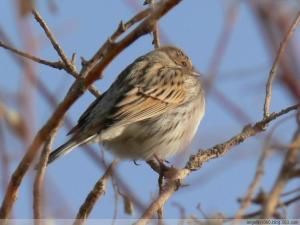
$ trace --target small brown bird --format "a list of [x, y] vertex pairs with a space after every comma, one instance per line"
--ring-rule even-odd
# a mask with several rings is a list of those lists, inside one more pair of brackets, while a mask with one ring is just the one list
[[190, 59], [184, 54], [182, 50], [172, 46], [164, 46], [150, 52], [145, 55], [138, 58], [123, 71], [116, 80], [106, 92], [95, 100], [80, 117], [77, 125], [69, 132], [72, 136], [67, 142], [55, 150], [50, 154], [48, 163], [52, 162], [59, 157], [69, 152], [76, 147], [87, 143], [100, 142], [119, 157], [133, 159], [142, 159], [147, 160], [155, 156], [160, 159], [164, 159], [187, 147], [194, 136], [205, 111], [205, 106], [204, 91], [199, 76], [194, 70]]

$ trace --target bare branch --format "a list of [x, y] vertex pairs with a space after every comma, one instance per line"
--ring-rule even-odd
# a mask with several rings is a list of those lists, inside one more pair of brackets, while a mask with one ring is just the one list
[[276, 181], [263, 207], [261, 218], [268, 218], [272, 217], [273, 214], [277, 204], [278, 204], [280, 196], [284, 188], [288, 182], [293, 176], [294, 168], [297, 162], [297, 156], [300, 144], [300, 124], [299, 122], [300, 116], [299, 112], [298, 114], [298, 119], [297, 117], [298, 123], [298, 127], [293, 139], [292, 144], [285, 157], [283, 164], [279, 173]]
[[0, 47], [4, 47], [3, 48], [8, 50], [18, 55], [26, 58], [38, 63], [46, 65], [60, 70], [65, 68], [64, 63], [63, 63], [60, 61], [58, 61], [54, 62], [42, 59], [32, 55], [28, 53], [23, 52], [13, 47], [8, 45], [1, 41], [0, 42]]
[[[66, 71], [75, 78], [77, 79], [79, 77], [75, 74], [69, 73], [64, 63], [60, 61], [54, 62], [49, 61], [47, 60], [41, 59], [37, 57], [31, 55], [31, 54], [23, 52], [14, 47], [13, 46], [9, 41], [8, 39], [2, 30], [0, 30], [0, 36], [4, 39], [6, 43], [0, 41], [0, 46], [16, 54], [17, 55], [12, 55], [14, 56], [18, 55], [31, 60], [35, 62], [50, 66], [57, 69], [63, 69]], [[89, 88], [89, 91], [96, 97], [100, 96], [101, 94], [92, 84]], [[23, 58], [16, 57], [17, 60], [18, 58], [18, 63], [22, 64], [24, 62]], [[44, 86], [40, 81], [36, 81], [39, 83], [37, 86]], [[74, 58], [73, 56], [72, 59]]]
[[34, 183], [33, 194], [33, 201], [34, 217], [36, 225], [40, 224], [39, 223], [39, 219], [43, 218], [42, 217], [42, 211], [43, 203], [42, 198], [44, 179], [45, 174], [48, 158], [49, 152], [50, 152], [53, 140], [53, 136], [51, 136], [45, 143], [44, 148], [41, 154], [40, 160], [37, 167], [37, 171]]
[[228, 150], [244, 141], [248, 138], [255, 135], [260, 132], [264, 131], [264, 126], [268, 124], [279, 117], [288, 113], [291, 111], [297, 110], [299, 108], [299, 104], [298, 104], [291, 106], [284, 109], [276, 113], [274, 113], [253, 125], [248, 125], [244, 127], [243, 131], [229, 140], [221, 144], [216, 145], [213, 147], [209, 149], [204, 151], [200, 150], [199, 151], [196, 155], [191, 156], [188, 163], [187, 163], [185, 168], [192, 170], [194, 170], [198, 169], [202, 166], [203, 162], [205, 162], [211, 159], [219, 157], [227, 153]]
[[[9, 167], [10, 161], [8, 152], [6, 146], [6, 142], [5, 142], [3, 125], [0, 119], [0, 148], [1, 172], [1, 176], [0, 174], [1, 179], [0, 180], [2, 191], [4, 191], [8, 182], [9, 178]], [[0, 114], [1, 116], [1, 112]]]
[[64, 51], [60, 46], [58, 43], [58, 42], [52, 33], [50, 29], [39, 13], [34, 7], [32, 10], [32, 13], [37, 22], [38, 22], [43, 29], [51, 43], [53, 47], [64, 63], [69, 73], [73, 74], [76, 76], [78, 76], [78, 74], [75, 67], [68, 59]]
[[[160, 43], [159, 32], [158, 23], [155, 23], [152, 34], [153, 34], [153, 40], [152, 44], [153, 44], [155, 49], [160, 47]], [[155, 10], [156, 5], [155, 0], [149, 0], [149, 3], [146, 4], [150, 4], [153, 10]]]
[[288, 30], [282, 42], [281, 43], [279, 48], [275, 59], [270, 72], [269, 75], [266, 86], [266, 91], [264, 107], [264, 117], [265, 117], [269, 116], [270, 112], [270, 108], [272, 93], [272, 84], [276, 74], [279, 64], [280, 61], [288, 43], [288, 41], [292, 35], [296, 28], [300, 20], [300, 12], [299, 12], [294, 20], [292, 24]]
[[155, 27], [153, 31], [153, 44], [155, 48], [159, 48], [160, 47], [160, 43], [159, 32], [158, 24], [156, 22]]
[[265, 161], [270, 154], [272, 149], [270, 146], [270, 142], [273, 134], [277, 127], [285, 121], [291, 118], [291, 116], [289, 116], [277, 122], [272, 128], [267, 137], [263, 148], [259, 159], [257, 165], [255, 174], [253, 179], [251, 183], [248, 188], [247, 192], [245, 196], [241, 201], [241, 206], [235, 216], [236, 219], [240, 219], [242, 215], [243, 215], [245, 211], [250, 205], [253, 199], [253, 195], [258, 187], [261, 181], [264, 174]]
[[80, 73], [84, 77], [86, 76], [89, 71], [93, 68], [104, 55], [111, 45], [125, 32], [135, 24], [142, 20], [148, 16], [149, 16], [151, 12], [151, 8], [148, 8], [138, 13], [126, 23], [120, 22], [116, 30], [108, 39], [99, 49], [90, 60], [82, 60], [82, 61], [84, 65]]
[[[50, 29], [47, 24], [36, 9], [34, 7], [32, 10], [32, 13], [37, 22], [38, 22], [44, 31], [46, 35], [50, 41], [53, 47], [62, 60], [65, 66], [65, 70], [76, 78], [80, 77], [79, 76], [79, 75], [74, 64], [73, 64], [75, 59], [75, 55], [73, 54], [71, 61], [69, 61], [64, 51], [60, 46], [58, 42], [52, 33]], [[95, 96], [98, 97], [101, 95], [99, 91], [93, 86], [89, 87], [90, 92]]]
[[[284, 206], [286, 207], [300, 200], [300, 195], [298, 195], [294, 197], [281, 203], [276, 205], [276, 209], [281, 207]], [[263, 210], [257, 210], [257, 211], [241, 216], [242, 219], [247, 219], [256, 217], [260, 215], [261, 215], [262, 211]]]
[[157, 210], [159, 210], [172, 195], [175, 191], [179, 188], [180, 184], [178, 181], [174, 180], [169, 180], [164, 186], [161, 192], [157, 198], [153, 201], [152, 202], [142, 216], [137, 222], [135, 225], [143, 225], [147, 224]]
[[75, 225], [80, 225], [84, 223], [84, 222], [88, 217], [98, 199], [105, 193], [106, 185], [108, 178], [112, 175], [114, 168], [118, 162], [119, 161], [114, 160], [107, 169], [102, 177], [98, 180], [93, 188], [87, 196], [84, 203], [81, 206], [78, 213], [77, 212], [76, 220], [74, 224]]

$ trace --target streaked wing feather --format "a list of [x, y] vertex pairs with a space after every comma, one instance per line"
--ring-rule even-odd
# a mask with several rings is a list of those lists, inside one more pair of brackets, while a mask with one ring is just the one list
[[105, 93], [103, 93], [103, 94], [93, 101], [86, 110], [80, 117], [76, 126], [75, 126], [66, 134], [68, 135], [76, 133], [76, 132], [78, 129], [80, 127], [85, 123], [87, 118], [91, 112], [92, 112], [94, 108], [102, 99], [105, 95]]
[[[180, 82], [183, 78], [181, 69], [176, 68], [174, 69], [170, 68], [166, 68], [167, 73], [160, 75], [164, 77], [162, 77], [159, 82], [152, 82], [151, 87], [147, 86], [148, 87], [142, 86], [145, 82], [142, 84], [137, 84], [135, 88], [131, 90], [124, 95], [122, 97], [112, 110], [110, 116], [108, 116], [106, 126], [114, 126], [130, 124], [136, 122], [160, 115], [169, 110], [180, 105], [184, 101], [185, 95], [184, 82]], [[149, 79], [158, 79], [160, 78], [154, 77], [149, 77]]]

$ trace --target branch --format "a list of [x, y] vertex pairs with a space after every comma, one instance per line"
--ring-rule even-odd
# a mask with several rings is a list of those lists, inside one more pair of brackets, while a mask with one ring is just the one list
[[266, 86], [266, 91], [264, 107], [264, 117], [265, 117], [269, 116], [270, 112], [270, 108], [272, 93], [272, 84], [276, 74], [278, 67], [279, 63], [286, 48], [288, 41], [292, 35], [296, 28], [300, 20], [300, 12], [299, 12], [296, 17], [285, 36], [279, 48], [274, 62], [270, 72], [269, 75]]
[[[75, 74], [69, 73], [65, 65], [62, 61], [53, 62], [39, 58], [28, 53], [24, 52], [21, 51], [16, 48], [13, 47], [13, 46], [9, 41], [5, 34], [0, 30], [0, 36], [4, 39], [6, 43], [0, 41], [0, 47], [2, 47], [6, 49], [15, 54], [31, 60], [38, 63], [52, 67], [58, 69], [63, 69], [75, 78], [77, 79], [79, 77]], [[94, 86], [90, 86], [92, 87], [89, 87], [89, 91], [96, 97], [100, 96], [101, 94]], [[24, 63], [24, 60], [22, 58], [16, 57], [17, 61], [22, 64]], [[43, 84], [39, 81], [37, 81], [39, 86], [43, 86]]]
[[[74, 63], [75, 56], [74, 54], [71, 61], [69, 61], [64, 51], [60, 46], [58, 42], [52, 33], [50, 29], [39, 13], [34, 7], [32, 10], [32, 13], [37, 22], [38, 22], [46, 34], [46, 35], [50, 41], [53, 47], [62, 60], [65, 66], [64, 69], [74, 77], [78, 79], [79, 75], [73, 63]], [[89, 86], [89, 90], [95, 97], [99, 97], [101, 95], [99, 91], [93, 86], [91, 86], [90, 88]]]
[[34, 217], [36, 224], [39, 224], [39, 219], [43, 218], [42, 217], [42, 206], [43, 208], [42, 199], [42, 195], [44, 179], [48, 158], [49, 153], [51, 150], [51, 148], [53, 140], [53, 136], [51, 136], [45, 143], [44, 149], [43, 149], [37, 169], [37, 173], [35, 178], [33, 192], [33, 201]]
[[[10, 161], [9, 155], [7, 149], [5, 140], [4, 135], [4, 127], [2, 122], [0, 119], [0, 148], [1, 170], [0, 168], [1, 173], [0, 177], [2, 178], [0, 180], [2, 191], [4, 191], [8, 182], [9, 178], [9, 166], [11, 162]], [[1, 111], [0, 113], [1, 115]]]
[[[155, 49], [160, 47], [160, 43], [159, 32], [158, 23], [155, 23], [152, 34], [153, 34], [153, 39], [152, 44], [153, 44]], [[148, 0], [150, 1], [145, 1], [144, 5], [145, 4], [150, 4], [151, 7], [154, 11], [156, 6], [155, 0]]]
[[23, 158], [14, 172], [9, 182], [0, 210], [0, 218], [4, 219], [2, 223], [6, 223], [12, 209], [12, 207], [16, 199], [18, 189], [28, 169], [45, 139], [54, 132], [54, 131], [59, 125], [67, 111], [71, 106], [102, 73], [108, 64], [121, 52], [140, 37], [152, 31], [153, 24], [170, 10], [182, 1], [180, 0], [166, 0], [159, 3], [155, 11], [150, 14], [141, 24], [120, 41], [110, 45], [103, 49], [106, 54], [105, 54], [100, 62], [94, 66], [84, 79], [82, 75], [75, 81], [70, 90], [62, 102], [58, 106], [44, 126], [39, 130], [34, 139], [28, 148]]
[[114, 160], [107, 169], [104, 174], [96, 183], [94, 187], [87, 196], [84, 203], [81, 206], [78, 213], [77, 212], [76, 220], [73, 225], [80, 225], [84, 223], [84, 222], [88, 217], [98, 199], [105, 193], [106, 185], [108, 178], [112, 175], [114, 168], [118, 162], [119, 161]]
[[240, 209], [238, 211], [235, 216], [235, 219], [240, 219], [244, 212], [250, 205], [251, 204], [253, 199], [253, 195], [258, 187], [263, 177], [264, 173], [265, 162], [267, 158], [270, 154], [272, 149], [270, 146], [270, 142], [273, 134], [276, 129], [282, 122], [288, 120], [286, 119], [290, 119], [290, 116], [281, 120], [274, 125], [269, 133], [267, 137], [259, 159], [257, 165], [256, 171], [253, 179], [251, 183], [248, 188], [248, 189], [244, 198], [242, 198], [241, 203]]
[[299, 117], [300, 115], [298, 113], [298, 127], [293, 139], [293, 141], [285, 157], [283, 164], [279, 173], [276, 181], [265, 203], [263, 207], [261, 218], [270, 218], [273, 214], [280, 197], [281, 194], [284, 188], [290, 179], [293, 178], [293, 174], [295, 166], [297, 162], [297, 156], [300, 144], [300, 126]]
[[153, 42], [154, 48], [158, 48], [160, 47], [160, 43], [159, 32], [158, 24], [156, 22], [155, 27], [153, 31]]
[[8, 50], [18, 55], [31, 60], [35, 62], [49, 66], [60, 70], [63, 69], [64, 69], [65, 66], [64, 66], [63, 62], [59, 61], [54, 62], [42, 59], [32, 55], [28, 53], [23, 52], [13, 47], [8, 45], [1, 41], [0, 42], [0, 47], [4, 47], [3, 48]]
[[178, 170], [176, 176], [176, 180], [174, 179], [170, 180], [164, 185], [162, 193], [153, 201], [136, 224], [137, 225], [145, 225], [158, 209], [162, 207], [165, 203], [179, 187], [181, 182], [193, 171], [200, 169], [202, 165], [212, 159], [218, 158], [226, 154], [230, 150], [237, 145], [243, 142], [247, 139], [259, 133], [264, 131], [265, 126], [271, 122], [279, 117], [299, 108], [300, 104], [298, 104], [286, 108], [276, 113], [274, 113], [253, 125], [249, 125], [245, 126], [241, 132], [225, 142], [214, 146], [206, 150], [199, 150], [197, 154], [191, 156], [186, 165], [183, 169]]
[[84, 78], [90, 70], [98, 63], [100, 59], [102, 59], [106, 52], [115, 41], [125, 32], [135, 24], [142, 20], [148, 16], [149, 16], [151, 12], [151, 8], [148, 8], [138, 13], [126, 23], [120, 22], [119, 25], [116, 30], [104, 44], [99, 49], [89, 61], [83, 62], [84, 67], [83, 65], [81, 72], [80, 72]]
[[60, 46], [58, 42], [52, 33], [50, 29], [39, 13], [34, 7], [31, 12], [36, 20], [40, 25], [46, 34], [52, 45], [55, 50], [62, 60], [66, 67], [69, 73], [74, 74], [72, 75], [78, 76], [78, 74], [75, 67], [68, 59], [64, 51]]
[[221, 144], [216, 145], [208, 150], [204, 151], [199, 150], [199, 152], [195, 155], [191, 156], [185, 168], [191, 170], [196, 170], [202, 167], [203, 162], [206, 162], [211, 159], [219, 157], [227, 153], [228, 150], [244, 141], [248, 138], [257, 134], [263, 131], [264, 131], [264, 126], [268, 124], [272, 121], [283, 115], [284, 115], [290, 112], [298, 109], [300, 105], [296, 103], [296, 105], [291, 106], [284, 109], [276, 113], [273, 113], [267, 117], [253, 125], [249, 125], [245, 126], [241, 133], [240, 133], [229, 140]]
[[[149, 33], [152, 32], [154, 26], [157, 20], [158, 20], [168, 12], [172, 8], [181, 2], [183, 0], [164, 0], [157, 4], [156, 8], [143, 22], [124, 38], [118, 42], [111, 42], [111, 40], [106, 43], [108, 43], [106, 47], [102, 52], [105, 53], [100, 63], [94, 66], [84, 81], [84, 86], [87, 86], [97, 80], [99, 76], [101, 76], [102, 72], [109, 62], [118, 54], [125, 48], [127, 47], [135, 41], [140, 37]], [[110, 50], [108, 53], [108, 49]]]
[[[285, 201], [282, 203], [276, 205], [276, 209], [281, 207], [284, 206], [289, 206], [291, 204], [296, 202], [300, 200], [300, 195], [297, 195], [297, 196], [290, 199], [286, 201]], [[247, 219], [259, 216], [260, 214], [261, 216], [262, 210], [260, 210], [241, 216], [241, 219]]]

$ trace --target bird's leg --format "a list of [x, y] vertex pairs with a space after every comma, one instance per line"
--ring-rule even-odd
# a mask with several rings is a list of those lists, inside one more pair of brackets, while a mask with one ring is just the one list
[[157, 162], [159, 166], [159, 176], [158, 181], [160, 192], [161, 190], [163, 181], [164, 175], [165, 177], [165, 172], [169, 170], [170, 168], [169, 166], [165, 165], [165, 161], [161, 159], [156, 155], [154, 155], [154, 158]]
[[154, 155], [151, 159], [147, 161], [147, 162], [153, 170], [159, 174], [159, 178], [158, 183], [161, 184], [162, 184], [163, 180], [163, 178], [172, 179], [174, 179], [178, 170], [173, 166], [169, 166], [165, 164], [170, 162], [161, 159], [156, 155]]

